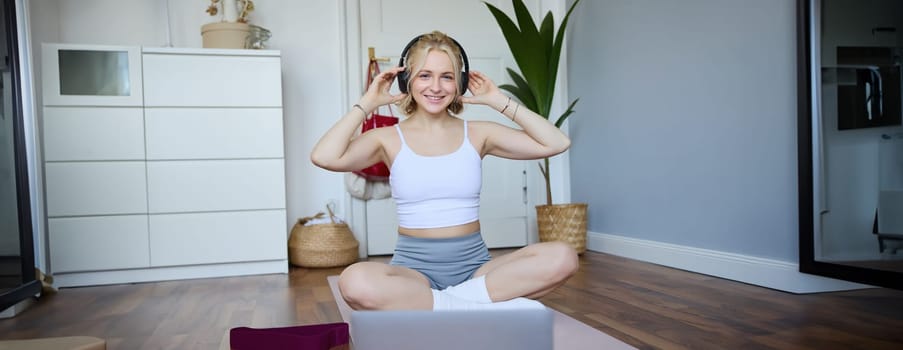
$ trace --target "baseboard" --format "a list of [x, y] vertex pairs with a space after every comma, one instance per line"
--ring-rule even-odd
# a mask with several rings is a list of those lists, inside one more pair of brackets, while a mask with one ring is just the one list
[[82, 286], [88, 286], [161, 281], [191, 279], [226, 277], [265, 274], [283, 274], [288, 273], [288, 260], [276, 260], [274, 261], [265, 261], [186, 266], [162, 267], [143, 269], [67, 273], [54, 274], [54, 287], [59, 288]]
[[782, 261], [751, 256], [697, 248], [603, 233], [588, 232], [587, 250], [604, 253], [722, 278], [793, 293], [811, 293], [873, 288], [872, 286], [807, 274], [799, 272], [797, 263]]

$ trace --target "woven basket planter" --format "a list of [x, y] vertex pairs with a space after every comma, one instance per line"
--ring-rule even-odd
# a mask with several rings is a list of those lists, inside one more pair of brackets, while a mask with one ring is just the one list
[[297, 266], [319, 268], [345, 266], [357, 262], [359, 255], [358, 249], [359, 243], [346, 223], [328, 223], [305, 226], [306, 222], [314, 218], [323, 217], [322, 212], [318, 216], [299, 219], [292, 229], [288, 243], [290, 263]]
[[536, 206], [539, 238], [541, 242], [560, 241], [572, 245], [578, 254], [583, 254], [586, 250], [587, 214], [587, 204], [583, 203], [569, 204], [543, 205]]

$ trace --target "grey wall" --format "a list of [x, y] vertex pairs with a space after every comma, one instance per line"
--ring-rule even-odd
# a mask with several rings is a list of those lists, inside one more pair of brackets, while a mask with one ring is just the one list
[[589, 231], [787, 261], [797, 262], [798, 206], [797, 202], [795, 8], [794, 0], [593, 0], [581, 2], [569, 25], [568, 64], [569, 97], [580, 97], [576, 113], [570, 120], [569, 130], [573, 143], [570, 151], [572, 202], [589, 202]]

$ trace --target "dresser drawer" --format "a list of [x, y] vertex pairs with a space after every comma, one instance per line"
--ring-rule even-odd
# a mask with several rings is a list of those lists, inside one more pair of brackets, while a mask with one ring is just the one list
[[135, 268], [145, 268], [149, 266], [148, 219], [147, 215], [125, 215], [121, 216], [70, 218], [52, 218], [48, 220], [51, 267], [54, 273]]
[[144, 73], [144, 102], [146, 107], [178, 107], [185, 106], [208, 107], [212, 106], [233, 107], [282, 107], [280, 58], [271, 56], [245, 56], [154, 54], [144, 53], [143, 57]]
[[160, 266], [185, 265], [230, 262], [273, 260], [285, 260], [287, 255], [287, 240], [285, 210], [175, 214], [150, 215], [150, 226], [151, 266]]
[[147, 148], [147, 159], [152, 160], [195, 159], [283, 158], [282, 108], [154, 108], [146, 110]]
[[102, 160], [145, 160], [143, 108], [93, 107], [44, 107], [43, 136], [45, 161]]
[[45, 164], [46, 178], [46, 193], [48, 216], [52, 217], [67, 216], [119, 214], [138, 214], [147, 212], [146, 176], [145, 162], [94, 162], [50, 163]]
[[284, 167], [282, 159], [246, 160], [173, 161], [156, 161], [148, 162], [148, 200], [150, 213], [169, 213], [259, 209], [285, 209]]

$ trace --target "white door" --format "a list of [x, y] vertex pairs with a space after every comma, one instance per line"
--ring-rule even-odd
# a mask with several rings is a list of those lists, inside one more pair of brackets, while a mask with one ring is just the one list
[[[360, 4], [360, 24], [362, 61], [357, 64], [366, 67], [367, 48], [374, 47], [376, 56], [390, 58], [389, 62], [382, 63], [381, 71], [396, 65], [402, 49], [415, 36], [434, 30], [439, 30], [455, 38], [463, 47], [469, 59], [471, 69], [483, 72], [498, 84], [510, 83], [506, 68], [516, 66], [496, 21], [482, 1], [475, 0], [457, 1], [433, 0], [362, 0]], [[532, 162], [507, 160], [489, 156], [483, 160], [483, 181], [480, 216], [483, 237], [490, 248], [525, 246], [528, 242], [526, 179], [526, 166]], [[365, 205], [367, 248], [368, 255], [392, 254], [397, 236], [397, 224], [394, 204], [391, 199], [368, 201]], [[512, 122], [489, 107], [468, 105], [460, 116], [467, 120], [488, 120], [514, 126]], [[513, 15], [509, 1], [494, 0], [489, 2]], [[531, 10], [538, 9], [538, 0], [525, 1]]]

